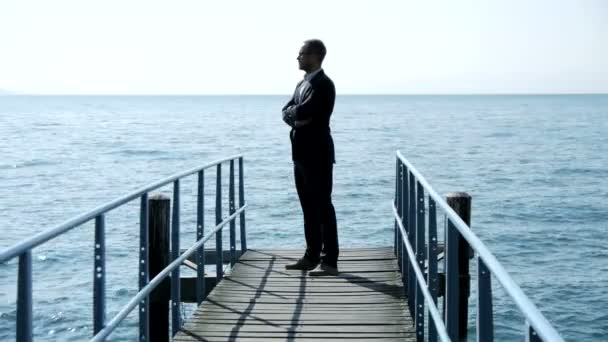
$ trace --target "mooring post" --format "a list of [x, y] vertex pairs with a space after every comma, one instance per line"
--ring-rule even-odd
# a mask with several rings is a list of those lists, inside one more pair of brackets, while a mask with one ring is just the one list
[[[466, 240], [458, 233], [458, 277], [459, 281], [458, 290], [458, 330], [460, 340], [466, 340], [467, 336], [468, 304], [468, 298], [470, 294], [470, 281], [469, 266], [470, 248]], [[464, 192], [454, 192], [446, 194], [446, 202], [470, 228], [471, 222], [471, 196]]]
[[[169, 246], [170, 242], [170, 199], [162, 194], [150, 196], [149, 203], [149, 271], [151, 280], [169, 265], [171, 258]], [[152, 291], [150, 298], [149, 328], [150, 334], [150, 341], [165, 342], [169, 342], [169, 301], [170, 295], [169, 278], [166, 278], [156, 289]]]

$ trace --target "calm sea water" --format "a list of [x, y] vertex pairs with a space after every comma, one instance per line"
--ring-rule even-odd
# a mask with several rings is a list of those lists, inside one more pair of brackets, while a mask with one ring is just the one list
[[[473, 196], [472, 226], [523, 289], [568, 341], [604, 341], [608, 336], [608, 96], [338, 96], [332, 123], [337, 158], [334, 194], [341, 247], [389, 245], [392, 241], [391, 199], [393, 195], [395, 151], [400, 149], [439, 192], [466, 191]], [[279, 110], [286, 96], [178, 97], [50, 97], [0, 96], [0, 249], [136, 188], [176, 172], [237, 153], [245, 154], [248, 236], [250, 247], [299, 247], [303, 246], [302, 218], [294, 186], [287, 127], [281, 122]], [[79, 341], [92, 334], [92, 280], [93, 224], [87, 224], [34, 250], [34, 332], [38, 341]], [[107, 283], [108, 317], [112, 317], [137, 291], [138, 201], [107, 215], [108, 278]], [[15, 339], [16, 261], [0, 266], [0, 341]], [[522, 340], [524, 320], [498, 285], [494, 284], [497, 340]], [[190, 178], [182, 183], [182, 247], [194, 240], [195, 204], [195, 180]], [[134, 313], [112, 336], [114, 340], [135, 340], [138, 332]]]

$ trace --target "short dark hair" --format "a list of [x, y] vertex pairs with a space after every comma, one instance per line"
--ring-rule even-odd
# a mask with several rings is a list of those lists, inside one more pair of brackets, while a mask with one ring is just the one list
[[304, 41], [304, 44], [308, 47], [309, 53], [314, 54], [320, 56], [320, 62], [321, 60], [322, 62], [325, 57], [327, 51], [325, 46], [323, 42], [321, 40], [317, 39], [311, 39]]

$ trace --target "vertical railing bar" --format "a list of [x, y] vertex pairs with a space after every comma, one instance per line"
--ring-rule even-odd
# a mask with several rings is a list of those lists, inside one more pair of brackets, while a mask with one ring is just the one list
[[[222, 183], [221, 168], [221, 164], [217, 164], [217, 169], [216, 192], [216, 225], [220, 224], [222, 220]], [[216, 281], [218, 282], [222, 279], [223, 275], [222, 234], [223, 229], [219, 229], [216, 233]]]
[[[149, 267], [148, 240], [149, 240], [148, 231], [149, 220], [148, 215], [148, 193], [144, 193], [141, 197], [140, 206], [140, 258], [139, 269], [139, 291], [148, 284]], [[139, 303], [139, 341], [149, 341], [149, 296], [145, 296], [147, 297]]]
[[[402, 204], [402, 222], [405, 229], [405, 234], [408, 234], [409, 230], [409, 221], [410, 217], [409, 208], [409, 181], [410, 173], [406, 165], [402, 162], [402, 169], [403, 169], [401, 190]], [[403, 257], [402, 264], [402, 280], [404, 287], [404, 295], [409, 296], [408, 284], [409, 280], [409, 259], [403, 239], [408, 239], [407, 235], [401, 236], [402, 240], [400, 242], [400, 248], [402, 248], [402, 253]]]
[[[244, 168], [243, 157], [239, 157], [239, 208], [243, 207], [245, 203], [244, 196]], [[241, 211], [239, 220], [240, 226], [240, 231], [241, 249], [241, 253], [245, 253], [247, 249], [246, 229], [245, 220], [245, 211]]]
[[542, 342], [542, 340], [531, 325], [530, 325], [529, 321], [526, 321], [526, 332], [525, 341], [528, 342]]
[[[428, 231], [428, 267], [427, 282], [429, 286], [429, 291], [435, 305], [437, 305], [438, 286], [437, 271], [438, 267], [437, 254], [437, 232], [436, 209], [436, 205], [431, 196], [428, 196], [429, 206], [428, 220], [429, 224]], [[437, 331], [434, 323], [429, 321], [428, 324], [428, 342], [434, 342], [437, 340]]]
[[[204, 170], [198, 172], [197, 202], [197, 235], [196, 240], [198, 241], [204, 237]], [[200, 305], [204, 299], [205, 291], [205, 266], [204, 243], [197, 251], [196, 255], [197, 271], [197, 281], [196, 285], [197, 291], [196, 295], [197, 297], [197, 304]]]
[[[416, 233], [416, 257], [419, 269], [424, 271], [425, 243], [425, 212], [424, 191], [423, 187], [419, 181], [416, 182], [417, 194]], [[415, 319], [417, 336], [417, 340], [421, 342], [424, 341], [424, 323], [425, 307], [424, 303], [425, 301], [421, 286], [423, 285], [416, 281], [416, 292], [415, 296], [416, 306], [415, 310], [416, 314]], [[428, 284], [424, 285], [428, 287]]]
[[[403, 193], [402, 194], [403, 174], [403, 165], [398, 164], [397, 171], [397, 186], [396, 190], [397, 194], [397, 201], [396, 205], [399, 216], [403, 218], [403, 214], [401, 204]], [[403, 250], [403, 243], [402, 245], [403, 238], [398, 230], [398, 225], [395, 220], [396, 238], [396, 254], [399, 268], [402, 274], [406, 271], [402, 268], [404, 255]]]
[[95, 242], [94, 249], [93, 296], [93, 331], [94, 335], [98, 333], [104, 327], [105, 323], [105, 271], [105, 217], [103, 213], [95, 217]]
[[493, 333], [493, 305], [492, 300], [491, 273], [481, 258], [477, 257], [477, 264], [478, 268], [477, 273], [478, 290], [477, 303], [477, 341], [493, 341], [494, 334]]
[[[230, 160], [229, 169], [229, 214], [232, 215], [236, 211], [235, 206], [235, 184], [234, 186], [235, 179], [234, 164], [234, 160]], [[229, 225], [230, 235], [230, 263], [232, 269], [236, 262], [236, 224], [235, 219], [231, 220]]]
[[[401, 185], [400, 172], [400, 161], [398, 157], [396, 159], [395, 182], [395, 203], [394, 203], [398, 210], [399, 216], [403, 218], [400, 203], [401, 198], [400, 189]], [[395, 218], [394, 227], [394, 254], [398, 257], [398, 250], [399, 246], [398, 239], [398, 227], [397, 218]], [[398, 262], [402, 261], [398, 258]], [[401, 269], [402, 273], [404, 271]], [[398, 266], [401, 268], [401, 265]]]
[[[171, 247], [172, 261], [176, 260], [180, 255], [180, 243], [179, 239], [180, 235], [180, 180], [178, 179], [174, 181], [173, 194], [173, 202], [171, 236]], [[180, 280], [180, 270], [178, 266], [172, 271], [171, 280], [172, 322], [172, 336], [175, 336], [181, 327], [181, 315]]]
[[17, 300], [17, 327], [16, 340], [19, 341], [30, 342], [33, 340], [32, 325], [32, 309], [33, 305], [32, 296], [32, 255], [31, 250], [28, 249], [19, 256]]
[[[400, 190], [400, 200], [399, 204], [401, 221], [405, 228], [407, 225], [407, 217], [410, 217], [407, 213], [408, 193], [408, 170], [405, 164], [401, 163]], [[404, 295], [407, 295], [407, 285], [408, 263], [408, 256], [405, 245], [402, 240], [408, 237], [401, 235], [401, 230], [399, 230], [399, 247], [401, 251], [401, 269], [402, 271], [401, 278], [403, 285]]]
[[446, 306], [445, 310], [446, 314], [445, 320], [446, 322], [446, 329], [448, 334], [452, 340], [459, 340], [458, 310], [459, 302], [459, 286], [458, 245], [458, 232], [456, 228], [450, 220], [446, 218], [447, 222], [446, 241], [445, 254], [446, 272], [446, 284], [445, 288]]
[[441, 296], [442, 300], [442, 316], [444, 320], [445, 325], [447, 314], [446, 306], [447, 300], [446, 302], [447, 282], [447, 245], [448, 219], [447, 215], [443, 215], [442, 226], [443, 240], [443, 255], [444, 253], [443, 262], [443, 280], [442, 278], [443, 286], [443, 296]]
[[[408, 238], [410, 245], [416, 254], [415, 246], [416, 220], [416, 213], [417, 207], [415, 182], [416, 180], [414, 174], [410, 172], [409, 183], [409, 201], [408, 208], [409, 206], [408, 215], [409, 216], [408, 223]], [[411, 263], [416, 262], [413, 260], [408, 261], [408, 303], [411, 316], [414, 316], [415, 294], [416, 278]]]

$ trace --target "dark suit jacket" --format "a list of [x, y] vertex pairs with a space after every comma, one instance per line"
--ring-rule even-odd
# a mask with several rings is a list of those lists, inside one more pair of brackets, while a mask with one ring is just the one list
[[313, 77], [305, 87], [301, 96], [301, 101], [298, 101], [299, 98], [298, 89], [303, 81], [299, 82], [291, 99], [283, 108], [284, 113], [291, 106], [295, 106], [295, 120], [306, 120], [311, 119], [311, 122], [299, 128], [292, 128], [290, 135], [292, 147], [292, 159], [296, 162], [307, 164], [311, 163], [326, 164], [335, 163], [335, 157], [333, 140], [331, 136], [329, 124], [331, 115], [333, 111], [335, 99], [335, 88], [333, 83], [329, 77], [322, 70]]

